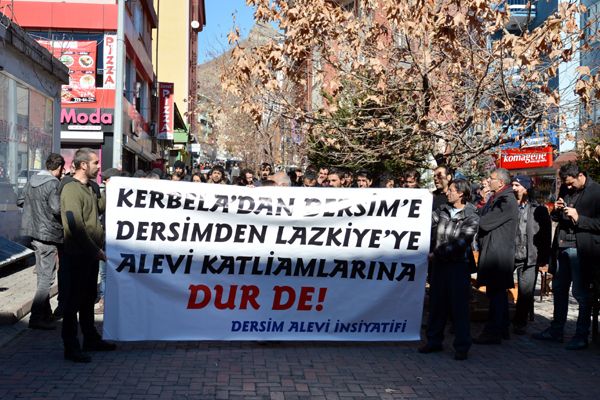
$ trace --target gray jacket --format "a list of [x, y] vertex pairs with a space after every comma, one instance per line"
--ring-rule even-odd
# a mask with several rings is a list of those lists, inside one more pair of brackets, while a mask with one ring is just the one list
[[63, 229], [60, 214], [60, 198], [58, 190], [60, 181], [47, 170], [42, 170], [37, 174], [32, 176], [26, 185], [21, 195], [17, 201], [17, 205], [23, 208], [22, 222], [21, 227], [21, 234], [42, 241], [61, 243], [63, 242]]
[[548, 264], [550, 260], [551, 234], [551, 221], [549, 211], [545, 206], [534, 203], [529, 203], [527, 210], [527, 216], [526, 233], [527, 241], [526, 245], [527, 261], [527, 266], [542, 266]]

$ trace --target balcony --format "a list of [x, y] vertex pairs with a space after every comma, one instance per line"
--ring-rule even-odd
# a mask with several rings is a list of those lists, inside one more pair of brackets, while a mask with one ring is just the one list
[[520, 31], [525, 29], [536, 17], [536, 0], [527, 1], [529, 0], [505, 0], [505, 6], [510, 10], [510, 19], [507, 28], [510, 31]]

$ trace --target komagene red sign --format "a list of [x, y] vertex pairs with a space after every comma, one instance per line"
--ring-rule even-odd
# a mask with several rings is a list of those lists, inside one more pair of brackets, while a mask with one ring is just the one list
[[516, 169], [548, 167], [551, 167], [553, 162], [552, 151], [552, 146], [541, 147], [518, 149], [510, 149], [502, 150], [498, 164], [499, 167], [511, 170]]

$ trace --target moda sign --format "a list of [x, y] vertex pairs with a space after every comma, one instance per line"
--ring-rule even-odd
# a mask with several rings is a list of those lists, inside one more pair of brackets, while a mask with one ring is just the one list
[[63, 108], [61, 108], [61, 125], [68, 130], [107, 130], [112, 131], [112, 128], [107, 129], [107, 126], [111, 126], [113, 123], [113, 109], [102, 109], [98, 108], [94, 109]]
[[499, 162], [499, 167], [509, 169], [536, 168], [552, 166], [553, 161], [552, 152], [552, 147], [550, 146], [520, 149], [511, 149], [503, 150]]

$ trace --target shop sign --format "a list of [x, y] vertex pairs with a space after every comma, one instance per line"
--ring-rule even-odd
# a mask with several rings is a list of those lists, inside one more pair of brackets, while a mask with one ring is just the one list
[[97, 41], [60, 41], [38, 40], [38, 43], [44, 47], [69, 68], [69, 85], [62, 85], [61, 98], [62, 104], [77, 103], [88, 103], [96, 101], [95, 87], [96, 73], [96, 53]]
[[174, 83], [159, 82], [159, 128], [157, 136], [157, 139], [168, 140], [173, 140], [174, 126]]
[[115, 89], [116, 79], [116, 69], [117, 47], [117, 39], [116, 35], [104, 35], [103, 56], [104, 65], [103, 80], [103, 88], [108, 89]]
[[94, 109], [74, 108], [63, 108], [61, 110], [61, 115], [60, 119], [63, 130], [80, 131], [113, 131], [112, 127], [107, 127], [113, 125], [113, 109], [102, 109], [98, 108]]
[[499, 161], [499, 167], [511, 170], [514, 169], [535, 168], [548, 167], [552, 166], [553, 160], [552, 153], [553, 151], [551, 146], [545, 146], [543, 147], [516, 149], [510, 149], [502, 150]]

